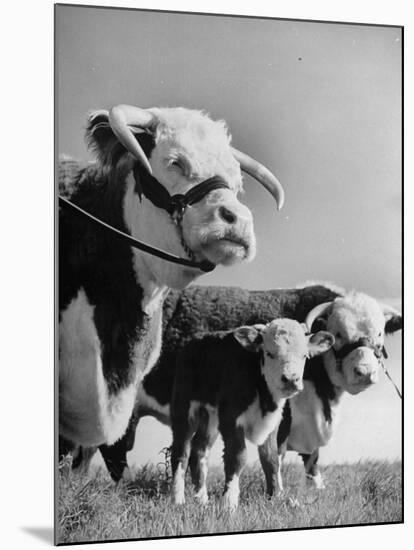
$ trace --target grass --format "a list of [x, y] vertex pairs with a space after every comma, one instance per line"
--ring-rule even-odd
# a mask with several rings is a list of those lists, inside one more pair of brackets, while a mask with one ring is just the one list
[[175, 536], [197, 534], [239, 532], [307, 527], [402, 522], [401, 462], [364, 461], [354, 464], [332, 465], [321, 468], [327, 488], [323, 491], [305, 488], [303, 469], [297, 464], [286, 464], [284, 471], [285, 489], [283, 496], [267, 499], [264, 494], [264, 480], [259, 466], [246, 467], [241, 478], [240, 506], [232, 516], [221, 508], [220, 501], [223, 485], [222, 468], [211, 468], [208, 485], [210, 497], [209, 505], [202, 507], [194, 501], [190, 479], [187, 482], [185, 506], [173, 506], [169, 496], [169, 470], [165, 463], [154, 466], [145, 466], [134, 472], [135, 481], [115, 486], [105, 471], [100, 470], [88, 476], [77, 474], [70, 470], [67, 463], [62, 465], [59, 479], [58, 522], [58, 543], [64, 543], [88, 541]]

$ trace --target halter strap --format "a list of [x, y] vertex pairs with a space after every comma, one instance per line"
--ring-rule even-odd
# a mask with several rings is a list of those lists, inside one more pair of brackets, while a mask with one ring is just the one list
[[228, 184], [219, 176], [213, 176], [189, 189], [186, 194], [176, 194], [171, 196], [167, 189], [154, 177], [146, 171], [138, 171], [135, 167], [134, 174], [139, 193], [141, 193], [157, 207], [165, 210], [172, 216], [177, 214], [181, 215], [187, 206], [194, 204], [202, 200], [208, 194], [214, 190], [222, 188], [229, 188]]
[[341, 348], [337, 350], [334, 348], [332, 348], [334, 354], [337, 359], [343, 359], [350, 353], [354, 350], [360, 347], [366, 347], [371, 349], [376, 357], [380, 359], [384, 356], [386, 356], [386, 352], [383, 346], [381, 349], [373, 345], [370, 339], [366, 338], [361, 338], [356, 341], [345, 345]]

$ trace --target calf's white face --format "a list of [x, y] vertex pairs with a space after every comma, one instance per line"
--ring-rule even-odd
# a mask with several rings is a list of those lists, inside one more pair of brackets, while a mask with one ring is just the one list
[[260, 351], [262, 358], [262, 372], [269, 388], [274, 396], [285, 397], [291, 397], [303, 389], [303, 373], [306, 359], [326, 351], [334, 344], [334, 338], [329, 332], [321, 331], [314, 334], [306, 334], [306, 327], [291, 319], [276, 319], [265, 325], [258, 325], [241, 327], [234, 332], [234, 337], [242, 346], [251, 351]]
[[380, 305], [377, 301], [366, 295], [358, 293], [353, 293], [343, 298], [338, 298], [334, 301], [325, 326], [335, 337], [334, 353], [330, 353], [327, 359], [330, 370], [330, 375], [334, 384], [353, 394], [357, 394], [377, 382], [382, 359], [386, 318]]

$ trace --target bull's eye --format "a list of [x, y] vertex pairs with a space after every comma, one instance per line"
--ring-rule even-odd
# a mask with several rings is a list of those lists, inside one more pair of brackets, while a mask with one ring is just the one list
[[180, 157], [167, 160], [167, 168], [177, 171], [186, 178], [190, 180], [196, 179], [196, 174], [192, 170], [191, 166], [188, 161], [185, 157]]
[[340, 332], [336, 332], [335, 337], [335, 338], [339, 339], [342, 338], [341, 334]]
[[169, 162], [169, 166], [172, 167], [176, 168], [183, 172], [184, 169], [182, 163], [178, 160], [172, 160], [170, 161]]
[[266, 352], [266, 356], [272, 359], [276, 358], [275, 357], [273, 354], [267, 351]]

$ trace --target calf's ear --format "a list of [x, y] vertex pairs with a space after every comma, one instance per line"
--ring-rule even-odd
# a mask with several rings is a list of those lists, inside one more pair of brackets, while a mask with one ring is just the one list
[[388, 334], [395, 332], [402, 329], [402, 316], [397, 310], [392, 307], [385, 304], [381, 304], [382, 309], [385, 319], [385, 333]]
[[335, 341], [334, 336], [330, 332], [324, 331], [319, 331], [309, 336], [308, 344], [309, 356], [312, 357], [321, 354], [330, 349], [333, 345]]
[[262, 333], [265, 325], [255, 325], [253, 326], [243, 326], [236, 329], [233, 333], [234, 337], [240, 345], [249, 351], [256, 351], [263, 340]]

